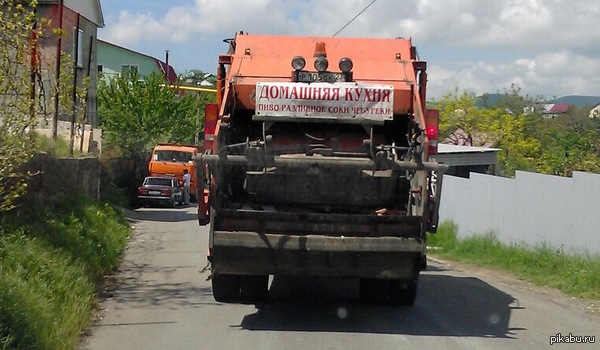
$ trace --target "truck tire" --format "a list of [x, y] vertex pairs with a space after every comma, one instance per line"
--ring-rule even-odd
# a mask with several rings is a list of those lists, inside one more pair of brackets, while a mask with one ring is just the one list
[[213, 296], [216, 301], [221, 302], [235, 302], [239, 301], [240, 295], [240, 276], [236, 275], [218, 274], [214, 274], [212, 278], [212, 286]]
[[360, 281], [359, 292], [361, 301], [365, 303], [374, 303], [379, 304], [386, 303], [388, 298], [388, 281], [383, 279], [361, 278]]
[[389, 302], [393, 305], [410, 306], [414, 304], [416, 296], [418, 280], [416, 278], [411, 280], [397, 280], [389, 281]]
[[268, 287], [269, 275], [250, 275], [241, 277], [240, 296], [241, 301], [249, 303], [252, 303], [266, 300], [268, 296]]

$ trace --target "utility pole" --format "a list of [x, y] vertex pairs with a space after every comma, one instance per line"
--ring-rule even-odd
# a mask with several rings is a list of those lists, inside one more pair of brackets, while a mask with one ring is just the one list
[[165, 49], [165, 60], [166, 66], [165, 68], [167, 83], [171, 84], [170, 83], [170, 77], [169, 60], [169, 52], [171, 52], [167, 49], [166, 51]]
[[62, 41], [63, 13], [63, 9], [64, 5], [63, 0], [59, 0], [59, 27], [60, 31], [58, 39], [57, 47], [56, 68], [56, 88], [54, 106], [55, 110], [54, 113], [54, 117], [52, 123], [52, 140], [56, 143], [58, 131], [59, 106], [60, 86], [60, 73], [61, 61], [62, 45]]
[[[35, 104], [36, 94], [36, 78], [39, 71], [39, 67], [38, 46], [38, 33], [37, 35], [38, 24], [36, 20], [34, 23], [31, 38], [31, 58], [30, 62], [31, 66], [30, 83], [30, 100], [30, 115], [31, 121], [35, 120], [36, 116]], [[37, 9], [34, 9], [34, 10], [37, 15]]]
[[[200, 106], [200, 102], [196, 112], [195, 129], [195, 145], [199, 145], [199, 134], [200, 116], [200, 111], [201, 113]], [[199, 91], [196, 96], [196, 98], [199, 102], [200, 100], [201, 98], [200, 93]]]
[[[77, 100], [77, 84], [78, 74], [79, 56], [78, 54], [80, 49], [79, 44], [79, 39], [80, 19], [79, 14], [77, 17], [76, 28], [74, 32], [77, 33], [72, 37], [75, 42], [74, 58], [73, 79], [73, 86], [72, 99], [73, 107], [72, 112], [70, 129], [69, 150], [69, 156], [73, 157], [74, 144], [75, 132], [75, 123], [77, 112], [78, 101]], [[83, 132], [81, 136], [83, 140]]]

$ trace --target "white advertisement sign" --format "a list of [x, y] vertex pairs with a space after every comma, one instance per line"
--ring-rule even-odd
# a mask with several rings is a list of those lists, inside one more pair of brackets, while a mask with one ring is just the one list
[[257, 116], [315, 117], [322, 118], [347, 119], [393, 120], [393, 86], [387, 85], [352, 83], [311, 83], [259, 82], [256, 86], [256, 108], [255, 112]]

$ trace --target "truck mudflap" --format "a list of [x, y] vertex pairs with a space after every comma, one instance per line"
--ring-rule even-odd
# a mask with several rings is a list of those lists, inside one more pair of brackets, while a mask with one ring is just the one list
[[202, 226], [209, 224], [210, 220], [210, 194], [207, 188], [203, 184], [203, 188], [199, 189], [197, 192], [203, 194], [198, 196], [197, 205], [197, 213], [199, 225]]

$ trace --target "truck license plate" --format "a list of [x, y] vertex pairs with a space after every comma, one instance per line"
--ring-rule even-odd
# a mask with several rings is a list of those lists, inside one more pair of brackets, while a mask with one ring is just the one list
[[297, 74], [297, 80], [300, 82], [327, 82], [331, 83], [338, 82], [345, 82], [345, 77], [343, 73], [321, 72], [323, 73], [315, 72], [299, 71]]

